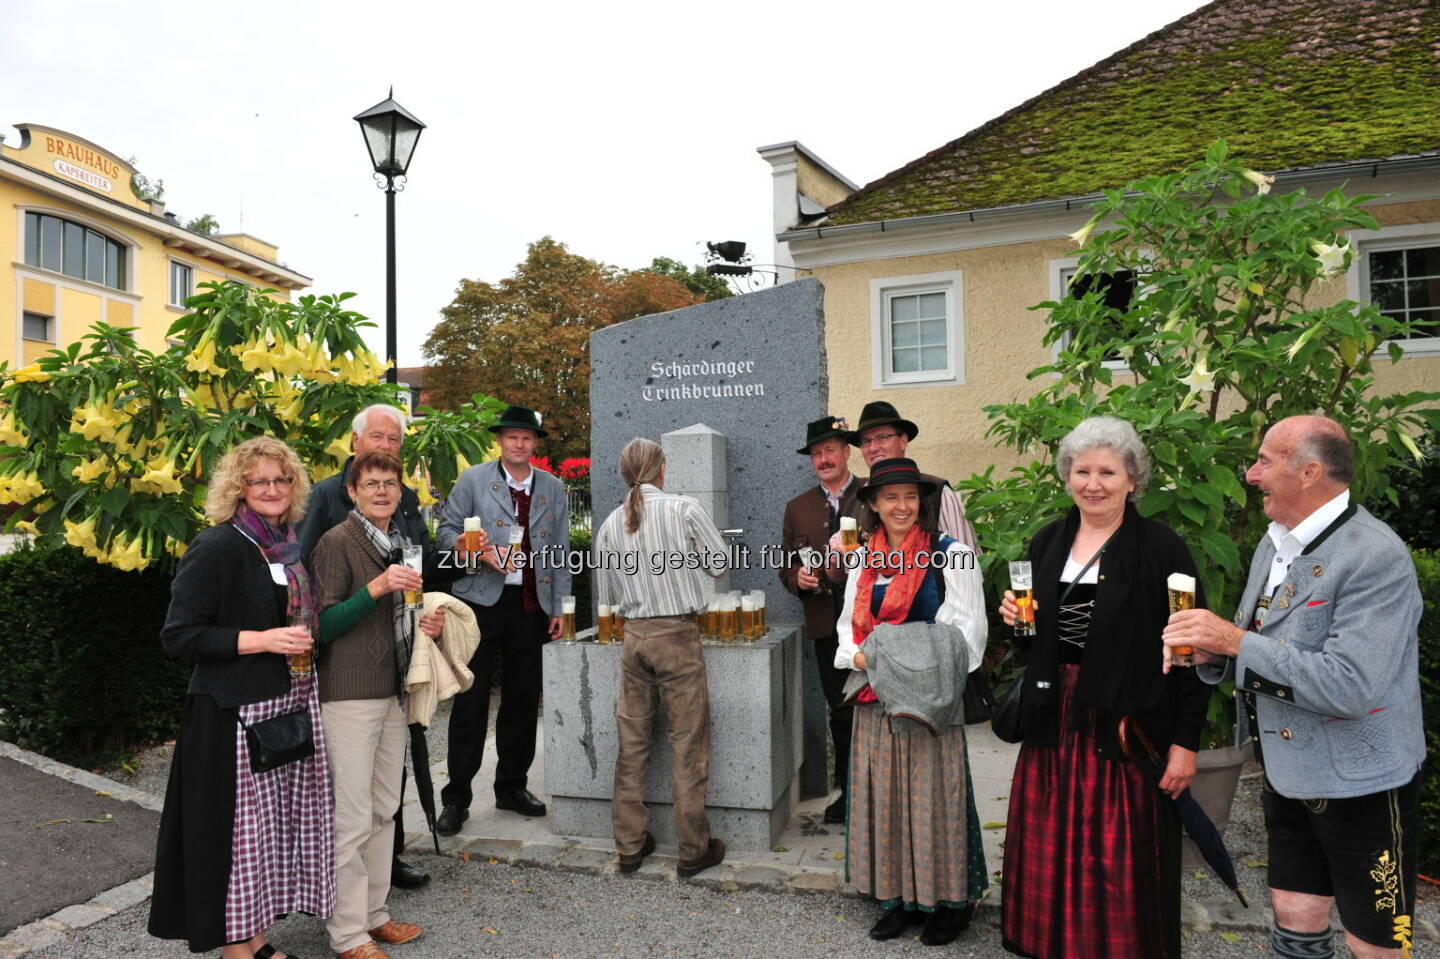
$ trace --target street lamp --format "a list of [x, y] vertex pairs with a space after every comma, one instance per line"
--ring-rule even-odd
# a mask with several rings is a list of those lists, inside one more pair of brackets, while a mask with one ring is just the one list
[[397, 179], [402, 181], [398, 189], [403, 190], [407, 171], [420, 134], [426, 125], [394, 101], [392, 87], [388, 98], [354, 117], [361, 127], [375, 173], [377, 186], [386, 192], [386, 265], [387, 287], [386, 350], [390, 365], [386, 380], [393, 384], [398, 382], [396, 311], [395, 253], [396, 249], [394, 201]]

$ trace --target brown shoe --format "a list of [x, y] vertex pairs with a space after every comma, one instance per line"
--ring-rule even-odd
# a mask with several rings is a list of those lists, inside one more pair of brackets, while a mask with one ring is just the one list
[[723, 862], [726, 850], [725, 844], [720, 840], [712, 837], [705, 854], [696, 860], [680, 860], [677, 866], [677, 872], [680, 877], [688, 878]]
[[359, 946], [336, 954], [337, 959], [390, 959], [389, 955], [381, 949], [372, 941], [367, 941]]
[[643, 837], [642, 848], [638, 853], [630, 856], [617, 854], [618, 868], [621, 873], [632, 873], [638, 870], [643, 863], [644, 859], [655, 851], [656, 845], [653, 835], [646, 831]]
[[369, 930], [369, 934], [376, 940], [390, 944], [402, 944], [413, 940], [419, 937], [423, 931], [422, 927], [411, 923], [397, 922], [392, 919], [385, 922], [382, 926]]

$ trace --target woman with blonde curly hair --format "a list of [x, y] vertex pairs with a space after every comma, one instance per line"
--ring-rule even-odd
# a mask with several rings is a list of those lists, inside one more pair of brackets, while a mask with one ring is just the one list
[[[221, 948], [222, 959], [268, 959], [285, 956], [265, 941], [265, 929], [278, 918], [293, 911], [328, 917], [334, 906], [333, 801], [311, 653], [317, 621], [315, 591], [301, 560], [294, 524], [300, 519], [310, 483], [295, 452], [275, 438], [259, 437], [240, 444], [223, 457], [211, 479], [204, 510], [216, 525], [195, 537], [177, 569], [162, 640], [168, 652], [193, 666], [175, 749], [160, 828], [149, 931], [155, 937], [187, 940], [193, 952]], [[309, 727], [313, 753], [271, 765], [251, 743], [277, 717], [291, 729]]]

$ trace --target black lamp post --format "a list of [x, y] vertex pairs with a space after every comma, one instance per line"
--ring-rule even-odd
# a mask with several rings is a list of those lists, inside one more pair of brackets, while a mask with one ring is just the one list
[[398, 382], [396, 311], [396, 246], [394, 201], [397, 179], [402, 181], [398, 189], [403, 190], [407, 170], [424, 124], [393, 100], [393, 86], [387, 99], [359, 114], [354, 118], [360, 125], [370, 155], [378, 186], [386, 192], [386, 266], [387, 288], [386, 343], [387, 358], [391, 363], [386, 379], [393, 384]]

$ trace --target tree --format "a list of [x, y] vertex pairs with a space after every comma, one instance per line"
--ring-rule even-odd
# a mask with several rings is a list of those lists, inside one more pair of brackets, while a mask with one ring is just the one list
[[[138, 570], [182, 553], [193, 535], [208, 524], [202, 514], [207, 478], [219, 457], [242, 440], [264, 433], [287, 441], [309, 466], [313, 480], [337, 471], [347, 455], [351, 416], [367, 404], [398, 401], [396, 387], [380, 382], [386, 366], [367, 349], [358, 329], [374, 324], [341, 306], [350, 295], [302, 297], [295, 303], [272, 300], [268, 292], [229, 282], [200, 284], [205, 291], [187, 300], [192, 312], [178, 319], [167, 333], [174, 345], [159, 354], [139, 348], [128, 330], [98, 323], [82, 340], [11, 372], [0, 363], [0, 503], [16, 504], [4, 528], [31, 533], [45, 545], [71, 544], [95, 559], [124, 570]], [[408, 482], [429, 502], [431, 483], [445, 494], [464, 465], [482, 459], [491, 442], [483, 427], [494, 420], [499, 404], [482, 396], [456, 410], [418, 420], [404, 449]]]
[[[1178, 173], [1140, 180], [1106, 193], [1088, 224], [1073, 237], [1081, 249], [1071, 296], [1034, 307], [1050, 312], [1046, 343], [1060, 346], [1057, 362], [1029, 372], [1045, 384], [1029, 399], [985, 408], [993, 421], [988, 434], [1033, 459], [1001, 479], [990, 469], [965, 481], [968, 511], [986, 548], [987, 573], [1002, 588], [1004, 562], [1020, 557], [1036, 531], [1070, 505], [1053, 465], [1058, 442], [1080, 419], [1101, 414], [1127, 419], [1139, 430], [1153, 459], [1153, 475], [1138, 509], [1174, 528], [1194, 553], [1211, 608], [1230, 614], [1243, 587], [1249, 554], [1267, 526], [1259, 492], [1240, 480], [1267, 426], [1286, 416], [1319, 411], [1342, 422], [1357, 441], [1357, 473], [1351, 489], [1360, 501], [1397, 500], [1389, 476], [1421, 459], [1414, 437], [1440, 426], [1439, 393], [1380, 394], [1374, 390], [1375, 348], [1385, 343], [1389, 363], [1403, 361], [1397, 340], [1418, 327], [1350, 300], [1329, 301], [1328, 281], [1343, 272], [1353, 254], [1342, 238], [1347, 231], [1377, 228], [1374, 218], [1338, 188], [1316, 199], [1299, 190], [1285, 196], [1270, 193], [1272, 179], [1228, 158], [1224, 141], [1216, 142], [1203, 160]], [[1212, 737], [1224, 740], [1228, 692], [1212, 702]], [[1128, 270], [1134, 278], [1131, 296], [1116, 299], [1110, 281]], [[1129, 370], [1120, 374], [1105, 364], [1122, 358]]]
[[676, 278], [646, 270], [626, 271], [580, 256], [548, 236], [532, 243], [513, 275], [494, 283], [463, 279], [456, 296], [425, 343], [424, 352], [428, 361], [427, 388], [442, 409], [480, 392], [539, 410], [549, 435], [544, 448], [553, 460], [589, 455], [590, 332], [621, 321], [692, 305], [701, 300]]
[[664, 257], [657, 257], [652, 260], [651, 266], [642, 271], [675, 278], [694, 294], [701, 297], [707, 302], [730, 297], [734, 294], [728, 283], [720, 277], [711, 275], [701, 266], [689, 268], [678, 261]]
[[213, 215], [206, 213], [185, 223], [185, 229], [207, 236], [213, 236], [219, 228], [219, 222]]

